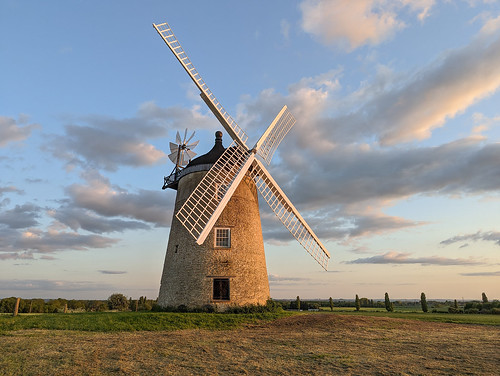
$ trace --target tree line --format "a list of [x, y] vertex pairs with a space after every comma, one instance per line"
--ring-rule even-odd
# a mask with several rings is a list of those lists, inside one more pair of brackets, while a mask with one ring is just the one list
[[[115, 310], [124, 311], [128, 310], [135, 311], [150, 311], [157, 300], [148, 299], [144, 295], [138, 299], [126, 298], [123, 294], [115, 293], [110, 296], [107, 300], [69, 300], [60, 298], [56, 299], [21, 299], [19, 304], [18, 313], [54, 313], [77, 312], [101, 312], [111, 310]], [[0, 313], [13, 313], [14, 311], [17, 299], [16, 297], [9, 297], [0, 300]]]
[[[394, 312], [394, 307], [403, 308], [412, 308], [416, 310], [420, 308], [424, 313], [429, 311], [430, 307], [432, 313], [445, 312], [451, 313], [488, 314], [500, 314], [500, 301], [496, 300], [490, 302], [483, 291], [481, 300], [464, 302], [460, 305], [457, 301], [428, 301], [423, 291], [419, 300], [398, 300], [392, 301], [386, 291], [383, 301], [360, 297], [356, 294], [353, 300], [340, 299], [316, 300], [301, 300], [299, 296], [292, 300], [272, 300], [273, 310], [278, 306], [286, 310], [317, 310], [327, 307], [332, 311], [335, 307], [354, 308], [357, 312], [362, 308], [376, 308], [385, 309], [389, 312]], [[101, 312], [110, 310], [127, 311], [160, 311], [165, 310], [157, 305], [157, 299], [148, 299], [144, 295], [137, 299], [127, 298], [124, 294], [114, 293], [106, 300], [83, 300], [51, 299], [47, 300], [41, 299], [20, 299], [18, 313], [55, 313], [78, 312]], [[14, 313], [17, 297], [0, 299], [0, 313]], [[187, 308], [179, 311], [186, 312]], [[214, 312], [209, 310], [202, 310], [208, 312]]]
[[453, 313], [466, 313], [473, 314], [477, 313], [486, 314], [500, 314], [500, 301], [496, 300], [489, 302], [485, 293], [483, 291], [481, 301], [473, 301], [463, 302], [461, 306], [456, 299], [452, 301], [440, 301], [434, 300], [428, 302], [424, 292], [421, 293], [420, 300], [398, 300], [392, 301], [386, 291], [383, 301], [365, 298], [361, 298], [356, 294], [354, 300], [339, 299], [335, 300], [330, 297], [328, 300], [301, 300], [298, 295], [295, 300], [276, 300], [284, 309], [299, 310], [314, 310], [327, 307], [333, 310], [334, 307], [338, 307], [347, 308], [351, 307], [358, 311], [362, 308], [384, 308], [389, 312], [393, 312], [395, 307], [402, 308], [412, 308], [416, 310], [419, 308], [425, 313], [429, 311], [429, 305], [434, 313], [444, 312]]

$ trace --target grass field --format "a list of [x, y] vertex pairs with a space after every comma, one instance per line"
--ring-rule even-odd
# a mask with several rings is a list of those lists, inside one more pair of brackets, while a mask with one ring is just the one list
[[[147, 313], [63, 314], [25, 315], [16, 318], [4, 316], [0, 317], [4, 333], [0, 338], [0, 375], [233, 375], [237, 374], [260, 375], [333, 375], [337, 374], [346, 375], [497, 375], [500, 364], [500, 327], [495, 325], [472, 325], [425, 321], [373, 316], [376, 312], [357, 314], [346, 312], [333, 313], [320, 312], [269, 316], [248, 315]], [[63, 330], [36, 329], [23, 329], [23, 327], [36, 327], [35, 322], [42, 323], [39, 327], [52, 327]]]
[[[64, 330], [110, 332], [119, 331], [167, 331], [187, 329], [208, 329], [225, 330], [276, 319], [285, 316], [300, 314], [296, 312], [245, 314], [222, 314], [188, 313], [134, 312], [100, 312], [101, 313], [35, 314], [21, 314], [17, 317], [7, 314], [0, 314], [0, 335], [11, 331], [33, 329]], [[332, 311], [323, 309], [321, 313], [361, 316], [383, 317], [436, 322], [500, 326], [500, 315], [407, 312], [401, 311], [389, 312], [385, 310], [370, 308], [364, 308], [357, 312], [352, 308], [342, 308], [338, 307]]]
[[291, 314], [286, 312], [280, 313], [236, 314], [177, 313], [143, 312], [99, 312], [100, 313], [34, 314], [21, 314], [15, 318], [9, 314], [0, 315], [0, 334], [11, 331], [31, 329], [64, 330], [110, 332], [117, 331], [167, 331], [187, 329], [211, 329], [224, 330], [276, 319]]
[[[460, 314], [438, 313], [425, 313], [412, 310], [404, 310], [398, 309], [394, 312], [388, 312], [384, 309], [376, 308], [363, 308], [358, 312], [353, 308], [334, 307], [333, 313], [351, 315], [359, 315], [381, 317], [387, 317], [435, 322], [487, 325], [500, 326], [500, 315], [484, 314]], [[322, 310], [324, 312], [330, 312], [330, 308]]]

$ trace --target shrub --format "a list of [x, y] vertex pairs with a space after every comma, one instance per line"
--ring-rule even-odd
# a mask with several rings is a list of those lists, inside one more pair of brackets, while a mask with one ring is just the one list
[[468, 308], [467, 310], [466, 308], [464, 312], [468, 314], [478, 314], [479, 312], [480, 311], [476, 308]]
[[307, 304], [307, 310], [319, 310], [320, 306], [320, 304], [316, 302], [311, 302]]
[[128, 309], [129, 307], [129, 303], [128, 299], [122, 294], [116, 293], [110, 296], [107, 301], [109, 309], [123, 311]]
[[215, 310], [215, 306], [211, 304], [206, 304], [201, 307], [201, 311], [205, 313], [213, 313], [217, 310]]

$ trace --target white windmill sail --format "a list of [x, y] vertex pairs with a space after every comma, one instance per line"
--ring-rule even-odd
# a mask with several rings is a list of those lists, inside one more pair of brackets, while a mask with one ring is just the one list
[[201, 96], [232, 138], [245, 148], [247, 148], [246, 143], [248, 137], [241, 127], [236, 123], [219, 102], [195, 68], [174, 34], [168, 23], [156, 24], [153, 23], [153, 26], [157, 31], [199, 89], [202, 94]]
[[232, 119], [215, 97], [194, 67], [167, 23], [152, 24], [162, 38], [200, 90], [203, 99], [234, 141], [225, 151], [200, 182], [177, 213], [176, 217], [196, 240], [199, 245], [203, 243], [236, 189], [247, 173], [252, 177], [260, 193], [284, 225], [314, 259], [326, 270], [330, 255], [318, 238], [262, 164], [256, 157], [257, 152], [268, 165], [278, 146], [296, 121], [285, 105], [266, 131], [252, 149], [248, 148], [246, 144], [248, 137], [241, 127]]
[[285, 136], [295, 123], [295, 119], [288, 109], [286, 105], [285, 105], [265, 132], [256, 144], [255, 148], [263, 159], [269, 165], [275, 151]]
[[255, 158], [254, 153], [249, 152], [234, 141], [225, 151], [204, 177], [179, 210], [176, 215], [179, 220], [196, 240], [198, 244], [202, 244], [223, 210], [235, 190], [245, 175]]
[[313, 258], [326, 270], [330, 256], [329, 253], [315, 234], [265, 168], [263, 164], [257, 159], [253, 161], [251, 174], [259, 191], [268, 204], [283, 224]]

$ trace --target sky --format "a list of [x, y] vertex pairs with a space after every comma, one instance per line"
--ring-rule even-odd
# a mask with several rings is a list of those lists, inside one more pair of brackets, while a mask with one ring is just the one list
[[[90, 299], [105, 299], [116, 291], [132, 297], [157, 298], [176, 191], [162, 191], [163, 179], [174, 167], [167, 156], [176, 132], [188, 128], [200, 142], [194, 151], [201, 155], [212, 148], [215, 131], [223, 129], [199, 96], [199, 92], [151, 24], [168, 22], [201, 75], [224, 107], [255, 142], [284, 104], [298, 120], [276, 152], [269, 171], [332, 255], [327, 273], [306, 253], [261, 199], [261, 215], [272, 298], [361, 298], [382, 299], [387, 291], [392, 299], [418, 299], [423, 291], [429, 299], [480, 299], [483, 291], [491, 300], [500, 297], [500, 1], [460, 0], [358, 0], [192, 1], [188, 2], [142, 1], [0, 1], [0, 297]], [[224, 144], [228, 146], [231, 138], [224, 132]]]

